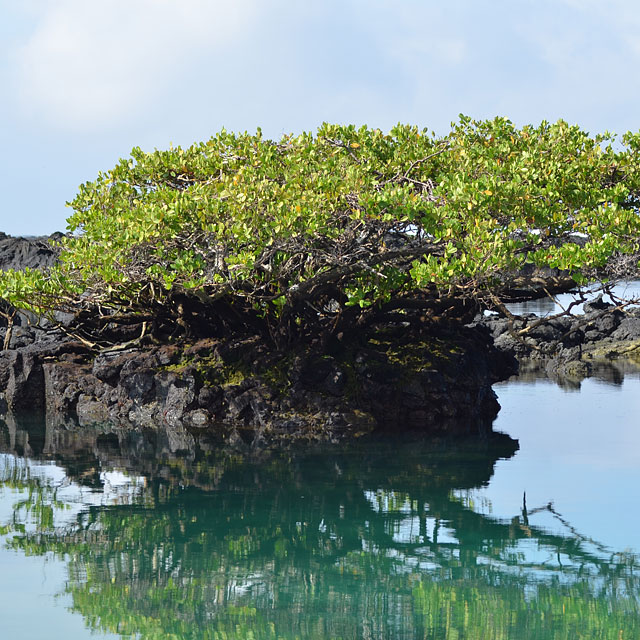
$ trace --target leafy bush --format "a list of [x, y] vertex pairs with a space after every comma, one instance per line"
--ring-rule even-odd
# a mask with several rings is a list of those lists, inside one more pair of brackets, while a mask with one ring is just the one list
[[45, 273], [31, 270], [0, 274], [0, 296], [16, 306], [39, 311], [88, 308], [119, 317], [150, 313], [189, 325], [194, 316], [185, 309], [208, 309], [211, 317], [249, 317], [290, 333], [293, 329], [369, 313], [427, 306], [435, 300], [483, 300], [509, 288], [512, 274], [528, 262], [565, 269], [580, 283], [614, 255], [637, 252], [640, 224], [637, 207], [640, 182], [640, 134], [626, 134], [619, 145], [612, 134], [593, 136], [562, 121], [518, 128], [505, 118], [477, 122], [462, 115], [443, 138], [415, 127], [398, 125], [387, 134], [375, 129], [324, 124], [315, 134], [286, 135], [278, 142], [263, 139], [260, 131], [253, 135], [222, 132], [200, 145], [146, 153], [137, 148], [114, 168], [81, 187], [74, 201], [59, 265]]

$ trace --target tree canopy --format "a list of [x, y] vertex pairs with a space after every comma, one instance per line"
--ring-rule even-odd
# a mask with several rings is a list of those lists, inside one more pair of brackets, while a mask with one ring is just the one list
[[640, 134], [626, 133], [620, 140], [608, 133], [594, 136], [563, 121], [519, 128], [503, 117], [481, 122], [462, 116], [447, 135], [439, 136], [414, 126], [398, 125], [388, 133], [372, 128], [323, 124], [315, 134], [286, 135], [279, 141], [266, 140], [261, 134], [219, 132], [207, 142], [148, 153], [136, 148], [113, 168], [80, 187], [72, 207], [58, 265], [46, 271], [10, 271], [0, 274], [0, 296], [15, 306], [38, 311], [91, 309], [111, 318], [170, 320], [188, 331], [200, 322], [212, 327], [245, 322], [268, 327], [272, 335], [288, 336], [391, 313], [430, 312], [494, 302], [513, 284], [515, 274], [527, 264], [562, 268], [578, 283], [584, 283], [617, 256], [637, 253], [640, 235]]

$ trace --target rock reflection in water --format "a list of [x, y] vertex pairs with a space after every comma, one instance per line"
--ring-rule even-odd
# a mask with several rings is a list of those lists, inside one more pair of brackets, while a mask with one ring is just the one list
[[[383, 441], [276, 454], [221, 453], [215, 443], [183, 433], [48, 430], [24, 423], [2, 426], [3, 445], [19, 452], [36, 451], [65, 469], [66, 480], [54, 482], [30, 470], [30, 463], [11, 454], [0, 456], [1, 485], [23, 488], [26, 495], [2, 530], [9, 545], [30, 554], [54, 553], [67, 561], [73, 610], [83, 615], [89, 627], [146, 638], [508, 638], [573, 638], [578, 627], [589, 637], [618, 637], [618, 629], [637, 630], [639, 588], [637, 559], [629, 554], [614, 554], [567, 526], [563, 535], [535, 526], [536, 510], [524, 508], [507, 522], [477, 513], [465, 490], [488, 484], [497, 459], [513, 456], [518, 443], [500, 433], [481, 440], [449, 442]], [[129, 475], [132, 489], [107, 502], [83, 499], [72, 487], [86, 485], [105, 491], [105, 471], [116, 468]]]
[[[604, 360], [606, 359], [588, 361], [590, 369], [588, 378], [615, 387], [621, 387], [624, 382], [626, 376], [637, 377], [640, 373], [640, 353], [634, 356], [621, 359]], [[519, 372], [517, 376], [513, 376], [511, 380], [521, 383], [532, 382], [545, 379], [553, 381], [566, 391], [580, 391], [582, 382], [586, 379], [584, 375], [573, 376], [548, 370], [548, 361], [541, 359], [523, 359], [519, 365]]]

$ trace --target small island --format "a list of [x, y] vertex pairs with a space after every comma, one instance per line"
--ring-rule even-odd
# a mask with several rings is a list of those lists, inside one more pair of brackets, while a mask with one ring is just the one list
[[[333, 441], [380, 431], [413, 430], [435, 435], [488, 434], [499, 407], [490, 385], [515, 373], [522, 358], [536, 357], [552, 370], [587, 374], [590, 359], [622, 355], [640, 345], [640, 319], [607, 283], [637, 274], [640, 231], [640, 134], [594, 136], [562, 121], [518, 128], [505, 118], [479, 122], [462, 116], [445, 137], [400, 124], [391, 131], [324, 124], [318, 131], [270, 141], [257, 134], [222, 132], [202, 144], [148, 153], [136, 148], [114, 168], [79, 188], [66, 234], [34, 239], [0, 238], [0, 417], [5, 420], [44, 420], [50, 426], [116, 424], [121, 429], [171, 428], [176, 443], [196, 432], [213, 434], [222, 445], [253, 448], [294, 442]], [[577, 318], [570, 307], [548, 319], [515, 318], [505, 304], [580, 288], [598, 280], [612, 302], [595, 301]]]

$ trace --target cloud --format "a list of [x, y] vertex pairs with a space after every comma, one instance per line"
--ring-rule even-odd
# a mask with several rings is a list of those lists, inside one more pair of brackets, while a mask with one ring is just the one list
[[635, 107], [640, 89], [637, 70], [640, 65], [640, 48], [637, 44], [637, 33], [640, 26], [640, 5], [622, 0], [612, 0], [608, 3], [597, 3], [590, 0], [563, 0], [559, 3], [543, 2], [539, 9], [530, 15], [528, 20], [519, 22], [516, 27], [522, 42], [528, 44], [531, 53], [529, 66], [544, 70], [544, 81], [539, 88], [539, 96], [533, 96], [532, 104], [540, 111], [544, 110], [597, 131], [615, 128], [620, 132], [628, 128], [637, 128], [637, 116]]
[[616, 0], [606, 3], [591, 0], [524, 0], [516, 6], [506, 0], [494, 0], [490, 3], [470, 3], [465, 0], [452, 0], [447, 4], [410, 0], [391, 6], [381, 0], [368, 0], [369, 12], [363, 12], [364, 20], [369, 23], [371, 36], [384, 58], [395, 61], [394, 73], [405, 78], [395, 108], [411, 114], [410, 119], [423, 118], [429, 126], [442, 132], [459, 111], [477, 117], [492, 117], [499, 114], [512, 118], [519, 124], [564, 118], [593, 130], [638, 128], [635, 105], [640, 95], [640, 49], [637, 34], [640, 29], [640, 4], [627, 0]]
[[430, 0], [404, 0], [399, 4], [381, 0], [326, 0], [321, 3], [301, 3], [294, 0], [140, 0], [25, 0], [10, 11], [23, 11], [32, 27], [13, 57], [15, 97], [20, 101], [20, 119], [40, 130], [71, 132], [126, 132], [158, 141], [201, 138], [223, 126], [244, 129], [260, 125], [272, 131], [308, 128], [323, 120], [370, 122], [385, 127], [399, 120], [411, 121], [444, 131], [460, 111], [479, 117], [507, 115], [519, 123], [564, 117], [595, 129], [612, 126], [634, 127], [640, 47], [636, 34], [640, 28], [640, 6], [624, 0], [599, 3], [594, 0], [523, 0], [516, 11], [508, 0], [493, 0], [491, 4], [452, 0], [447, 5]]
[[32, 0], [26, 6], [36, 21], [34, 31], [14, 55], [18, 99], [28, 114], [58, 128], [80, 131], [114, 127], [143, 116], [146, 110], [180, 84], [181, 78], [204, 59], [221, 59], [224, 48], [251, 31], [260, 13], [259, 0], [235, 0], [231, 3], [220, 0], [104, 0], [97, 2], [82, 0], [62, 0], [55, 2]]

